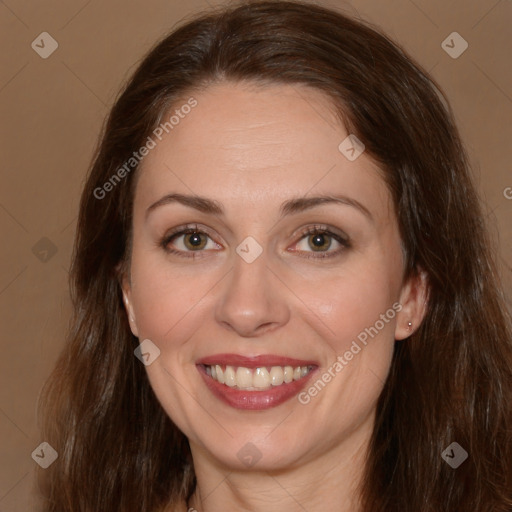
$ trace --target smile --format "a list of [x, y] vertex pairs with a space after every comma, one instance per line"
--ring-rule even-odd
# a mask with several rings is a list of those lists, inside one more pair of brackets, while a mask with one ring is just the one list
[[238, 367], [229, 365], [207, 365], [205, 368], [206, 374], [216, 381], [229, 387], [247, 391], [259, 391], [269, 389], [276, 386], [280, 386], [284, 383], [287, 384], [307, 376], [314, 367], [310, 365], [293, 367], [291, 366], [278, 366], [249, 368], [241, 366]]
[[237, 354], [216, 354], [196, 361], [196, 367], [206, 387], [213, 395], [224, 403], [235, 409], [252, 410], [263, 410], [275, 407], [289, 400], [298, 394], [312, 377], [320, 368], [314, 360], [300, 360], [293, 358], [268, 354], [251, 357], [244, 356]]

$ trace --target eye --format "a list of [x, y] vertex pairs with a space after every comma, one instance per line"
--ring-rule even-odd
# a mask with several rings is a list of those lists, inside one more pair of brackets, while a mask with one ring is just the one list
[[[333, 232], [325, 226], [316, 225], [310, 227], [301, 233], [301, 239], [294, 245], [298, 248], [292, 249], [291, 252], [304, 253], [311, 253], [301, 256], [308, 258], [324, 258], [337, 256], [351, 246], [348, 237]], [[179, 256], [193, 258], [197, 257], [205, 250], [212, 249], [217, 250], [221, 248], [218, 244], [214, 242], [208, 232], [199, 228], [197, 224], [177, 228], [173, 231], [165, 235], [159, 244], [165, 251]], [[338, 245], [337, 249], [331, 250], [333, 243]]]
[[[165, 235], [160, 244], [167, 252], [186, 257], [195, 257], [195, 254], [187, 255], [186, 253], [202, 252], [205, 249], [215, 249], [219, 247], [211, 238], [208, 233], [203, 230], [199, 229], [197, 225], [192, 226], [185, 226]], [[209, 238], [211, 242], [209, 247], [208, 240]]]
[[[323, 258], [337, 256], [346, 249], [350, 247], [349, 238], [330, 231], [327, 227], [315, 225], [302, 232], [302, 236], [300, 240], [296, 245], [297, 249], [292, 249], [292, 252], [311, 252], [317, 254], [310, 254], [303, 256], [309, 258]], [[329, 251], [333, 245], [333, 240], [335, 245], [339, 245], [337, 249]]]

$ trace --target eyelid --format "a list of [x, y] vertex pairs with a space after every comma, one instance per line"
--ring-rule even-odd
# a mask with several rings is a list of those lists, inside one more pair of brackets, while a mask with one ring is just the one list
[[322, 233], [326, 233], [340, 238], [343, 242], [348, 244], [350, 242], [350, 238], [342, 231], [338, 229], [325, 224], [313, 223], [315, 224], [308, 225], [295, 230], [291, 236], [294, 238], [298, 236], [303, 237], [308, 234]]
[[330, 226], [321, 224], [315, 224], [305, 228], [301, 228], [294, 233], [293, 237], [300, 236], [300, 238], [293, 244], [296, 245], [311, 235], [317, 234], [323, 234], [336, 241], [342, 246], [336, 250], [330, 251], [307, 251], [293, 250], [289, 252], [295, 252], [302, 257], [315, 259], [332, 258], [339, 256], [345, 251], [351, 247], [351, 240], [345, 233], [341, 233], [335, 228], [331, 228]]
[[[293, 250], [289, 252], [306, 253], [305, 258], [310, 258], [319, 259], [331, 257], [335, 257], [345, 250], [351, 247], [351, 240], [346, 234], [337, 232], [338, 230], [327, 225], [319, 224], [315, 224], [297, 229], [293, 234], [293, 238], [299, 237], [293, 245], [296, 245], [309, 235], [318, 233], [323, 234], [337, 241], [343, 247], [334, 251], [303, 251]], [[177, 254], [181, 256], [194, 258], [208, 251], [204, 250], [190, 251], [185, 251], [177, 249], [172, 249], [166, 248], [174, 237], [182, 236], [194, 232], [207, 235], [216, 245], [220, 245], [214, 238], [210, 230], [207, 227], [194, 223], [179, 226], [166, 233], [161, 239], [158, 245], [162, 247], [167, 253]]]
[[172, 229], [164, 234], [164, 235], [159, 241], [158, 245], [164, 248], [167, 252], [174, 253], [191, 253], [195, 254], [206, 251], [191, 251], [171, 250], [167, 249], [167, 246], [174, 237], [182, 236], [190, 232], [195, 232], [207, 235], [215, 244], [220, 245], [216, 242], [212, 233], [208, 228], [197, 223], [189, 223], [191, 224], [182, 225]]

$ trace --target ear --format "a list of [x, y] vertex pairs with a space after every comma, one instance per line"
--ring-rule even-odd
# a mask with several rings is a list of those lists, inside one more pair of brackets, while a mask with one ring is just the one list
[[428, 295], [429, 290], [427, 273], [422, 269], [417, 269], [419, 270], [403, 283], [399, 301], [402, 307], [397, 315], [397, 319], [395, 327], [395, 339], [400, 340], [409, 337], [420, 325], [427, 311]]
[[123, 298], [123, 302], [128, 318], [131, 330], [134, 336], [138, 337], [138, 330], [132, 301], [131, 284], [131, 280], [127, 273], [127, 272], [121, 270], [120, 267], [117, 267], [118, 278], [122, 291]]

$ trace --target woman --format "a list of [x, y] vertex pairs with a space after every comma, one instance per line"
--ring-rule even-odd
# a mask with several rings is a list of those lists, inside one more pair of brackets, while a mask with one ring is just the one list
[[138, 511], [299, 510], [396, 512], [512, 511], [512, 352], [510, 323], [468, 163], [448, 106], [430, 78], [387, 38], [365, 24], [311, 3], [262, 1], [223, 8], [190, 21], [159, 43], [139, 66], [112, 110], [82, 196], [72, 274], [74, 313], [68, 343], [41, 397], [45, 439], [60, 455], [40, 476], [45, 511]]

